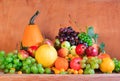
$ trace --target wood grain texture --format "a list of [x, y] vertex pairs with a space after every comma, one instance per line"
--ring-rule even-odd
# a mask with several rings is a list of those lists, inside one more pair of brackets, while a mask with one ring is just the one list
[[[15, 49], [16, 45], [21, 39], [24, 29], [28, 23], [30, 18], [34, 13], [36, 10], [40, 10], [41, 13], [36, 20], [36, 25], [37, 23], [40, 28], [41, 32], [47, 37], [45, 38], [52, 38], [50, 39], [54, 40], [54, 38], [58, 32], [58, 29], [61, 27], [60, 24], [64, 25], [62, 26], [67, 26], [71, 25], [69, 15], [68, 17], [69, 13], [75, 22], [76, 20], [80, 28], [84, 30], [86, 26], [93, 26], [95, 27], [95, 31], [99, 34], [99, 41], [97, 42], [102, 42], [102, 41], [106, 43], [106, 52], [110, 54], [112, 57], [116, 57], [120, 58], [119, 56], [120, 52], [119, 49], [120, 31], [119, 33], [120, 27], [120, 0], [0, 0], [0, 50], [11, 51], [14, 49]], [[77, 30], [77, 28], [73, 23], [72, 25], [75, 30]]]
[[2, 75], [1, 73], [0, 78], [0, 80], [3, 81], [119, 81], [120, 79], [120, 75], [118, 74], [102, 74], [88, 75], [56, 75], [48, 74], [50, 75], [44, 74], [24, 74], [20, 75], [14, 74], [4, 74]]

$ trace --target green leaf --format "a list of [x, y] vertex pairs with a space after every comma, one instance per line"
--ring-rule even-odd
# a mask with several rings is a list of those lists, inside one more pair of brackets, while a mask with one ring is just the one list
[[91, 25], [91, 27], [88, 27], [87, 30], [87, 34], [91, 37], [95, 36], [94, 35], [94, 29]]
[[98, 34], [94, 34], [93, 38], [95, 41], [96, 42], [97, 42]]
[[105, 52], [104, 47], [105, 49], [105, 44], [102, 42], [100, 45], [100, 50], [103, 54]]

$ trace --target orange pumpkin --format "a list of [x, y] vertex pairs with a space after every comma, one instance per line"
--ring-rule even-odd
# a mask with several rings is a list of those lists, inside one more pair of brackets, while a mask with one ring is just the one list
[[43, 42], [43, 37], [38, 26], [35, 24], [34, 25], [34, 21], [36, 17], [39, 13], [39, 11], [37, 11], [31, 18], [28, 26], [25, 28], [24, 33], [22, 39], [22, 44], [24, 47], [28, 47], [32, 46], [39, 45]]

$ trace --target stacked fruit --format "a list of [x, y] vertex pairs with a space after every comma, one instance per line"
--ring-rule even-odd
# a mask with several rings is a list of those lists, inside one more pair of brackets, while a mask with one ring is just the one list
[[[81, 73], [88, 74], [94, 74], [96, 70], [97, 69], [103, 72], [107, 73], [111, 73], [114, 69], [114, 64], [109, 55], [102, 52], [106, 52], [104, 50], [104, 43], [101, 43], [99, 46], [97, 43], [98, 34], [94, 33], [94, 31], [93, 27], [89, 27], [87, 30], [87, 32], [76, 32], [70, 27], [66, 27], [68, 28], [60, 28], [59, 31], [58, 36], [56, 36], [55, 43], [55, 47], [57, 50], [59, 58], [58, 57], [59, 62], [55, 61], [55, 66], [54, 68], [60, 71], [62, 69], [64, 69], [66, 73], [73, 74], [83, 74]], [[106, 58], [107, 60], [104, 59]], [[109, 68], [104, 68], [107, 67]], [[73, 35], [74, 34], [76, 35]]]

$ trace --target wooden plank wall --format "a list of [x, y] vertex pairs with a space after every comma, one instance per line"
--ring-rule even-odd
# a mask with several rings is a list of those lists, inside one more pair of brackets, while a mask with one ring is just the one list
[[11, 51], [14, 49], [15, 49], [16, 45], [21, 39], [24, 29], [28, 23], [30, 18], [32, 14], [33, 15], [36, 10], [39, 10], [41, 13], [37, 19], [36, 18], [36, 23], [40, 28], [41, 32], [48, 38], [50, 38], [53, 40], [57, 33], [59, 28], [60, 28], [60, 24], [67, 26], [72, 25], [74, 29], [76, 29], [77, 30], [75, 25], [70, 23], [69, 24], [70, 19], [68, 15], [70, 14], [73, 20], [78, 22], [79, 28], [80, 28], [84, 30], [86, 26], [94, 26], [95, 30], [99, 35], [99, 41], [97, 42], [102, 42], [102, 41], [106, 43], [106, 52], [110, 54], [112, 57], [116, 57], [120, 58], [119, 56], [120, 52], [119, 48], [120, 34], [119, 29], [120, 31], [120, 0], [0, 0], [0, 50]]

